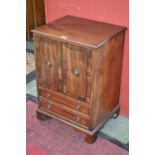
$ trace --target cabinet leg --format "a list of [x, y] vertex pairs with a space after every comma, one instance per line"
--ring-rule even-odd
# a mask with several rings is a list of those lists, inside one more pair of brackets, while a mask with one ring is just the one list
[[91, 135], [87, 134], [85, 138], [85, 141], [90, 144], [92, 144], [96, 141], [97, 137], [97, 133], [93, 134], [95, 135]]
[[120, 112], [120, 107], [119, 107], [116, 112], [116, 113], [111, 117], [115, 119], [119, 116]]
[[86, 134], [85, 141], [90, 144], [92, 144], [96, 141], [97, 137], [97, 133], [96, 133], [93, 135], [88, 134], [84, 132], [77, 128], [74, 128], [75, 131], [81, 133], [85, 133]]
[[38, 120], [43, 121], [47, 120], [49, 117], [37, 111], [36, 110], [36, 115]]
[[79, 129], [74, 127], [74, 129], [75, 131], [81, 133], [79, 132], [83, 132]]

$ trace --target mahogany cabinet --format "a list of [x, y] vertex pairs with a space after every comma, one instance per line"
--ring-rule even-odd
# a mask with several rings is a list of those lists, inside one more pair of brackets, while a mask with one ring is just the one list
[[119, 103], [120, 88], [122, 64], [124, 37], [126, 28], [124, 27], [110, 24], [67, 15], [50, 23], [39, 27], [33, 30], [35, 46], [35, 57], [37, 73], [38, 102], [37, 116], [40, 120], [44, 120], [46, 118], [55, 118], [76, 128], [77, 129], [86, 133], [86, 142], [92, 143], [95, 141], [97, 132], [104, 124], [107, 120], [113, 116], [118, 116], [120, 108]]

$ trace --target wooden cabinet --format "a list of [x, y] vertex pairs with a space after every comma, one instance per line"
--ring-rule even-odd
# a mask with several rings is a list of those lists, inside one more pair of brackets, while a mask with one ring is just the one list
[[66, 16], [40, 27], [34, 29], [35, 53], [37, 76], [38, 98], [39, 100], [37, 112], [37, 117], [42, 120], [45, 118], [54, 118], [66, 123], [86, 133], [86, 141], [90, 143], [94, 142], [96, 138], [96, 134], [100, 128], [104, 125], [105, 122], [115, 114], [118, 115], [120, 110], [119, 103], [120, 86], [121, 78], [121, 73], [123, 53], [124, 36], [126, 28], [119, 26], [90, 20], [71, 16]]

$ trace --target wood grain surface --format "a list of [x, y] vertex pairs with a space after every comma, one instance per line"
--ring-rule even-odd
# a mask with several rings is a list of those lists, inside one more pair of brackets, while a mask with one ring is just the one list
[[[86, 132], [88, 134], [86, 140], [88, 142], [93, 143], [96, 138], [96, 134], [106, 121], [115, 114], [119, 115], [119, 101], [122, 65], [125, 28], [118, 26], [70, 16], [66, 16], [64, 17], [37, 29], [33, 31], [35, 35], [35, 55], [37, 74], [37, 84], [39, 100], [38, 111], [44, 115], [58, 119], [81, 130]], [[67, 38], [63, 37], [61, 36], [67, 36]]]

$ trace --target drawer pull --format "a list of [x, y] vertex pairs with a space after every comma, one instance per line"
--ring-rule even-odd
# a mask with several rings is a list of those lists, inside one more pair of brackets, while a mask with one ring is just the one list
[[74, 70], [73, 73], [74, 76], [79, 77], [80, 76], [80, 72], [78, 70]]
[[48, 106], [48, 110], [51, 110], [52, 106], [52, 105], [49, 104]]
[[79, 104], [76, 106], [76, 110], [79, 111], [81, 106]]
[[51, 61], [47, 61], [47, 65], [48, 67], [52, 67], [52, 62]]
[[47, 99], [51, 99], [52, 96], [49, 92], [47, 95]]
[[80, 119], [80, 117], [77, 117], [76, 120], [77, 123], [79, 123]]

